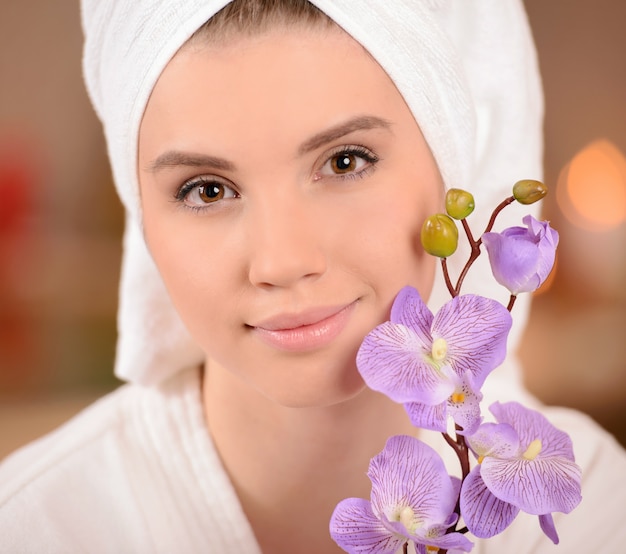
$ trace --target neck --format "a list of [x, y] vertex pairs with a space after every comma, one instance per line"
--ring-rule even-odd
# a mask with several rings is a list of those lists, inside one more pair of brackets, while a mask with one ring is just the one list
[[221, 368], [212, 366], [205, 376], [203, 388], [207, 421], [215, 444], [263, 551], [279, 554], [283, 552], [333, 552], [336, 547], [328, 535], [328, 524], [335, 505], [342, 499], [348, 497], [370, 498], [370, 483], [366, 474], [369, 460], [381, 450], [389, 437], [394, 434], [415, 434], [403, 407], [366, 388], [353, 398], [339, 404], [321, 407], [293, 408], [278, 405]]

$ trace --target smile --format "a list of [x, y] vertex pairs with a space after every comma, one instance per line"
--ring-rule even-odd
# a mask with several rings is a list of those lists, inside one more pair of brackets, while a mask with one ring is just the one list
[[356, 301], [347, 305], [314, 309], [298, 314], [282, 314], [268, 319], [252, 327], [253, 331], [260, 340], [271, 347], [288, 352], [305, 352], [321, 348], [331, 343], [343, 330], [346, 326], [357, 302]]

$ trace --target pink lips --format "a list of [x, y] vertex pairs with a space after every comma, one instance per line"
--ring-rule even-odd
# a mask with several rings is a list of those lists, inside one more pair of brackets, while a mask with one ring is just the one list
[[282, 350], [292, 352], [308, 351], [323, 347], [330, 343], [340, 334], [347, 324], [356, 302], [347, 305], [319, 308], [295, 315], [287, 314], [272, 317], [254, 326], [253, 330], [261, 340], [270, 346]]

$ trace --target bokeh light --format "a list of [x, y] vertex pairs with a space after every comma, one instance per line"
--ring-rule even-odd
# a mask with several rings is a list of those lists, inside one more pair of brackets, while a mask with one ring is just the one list
[[626, 221], [626, 158], [614, 144], [603, 139], [594, 141], [578, 152], [561, 173], [557, 188], [557, 201], [560, 209], [571, 224], [588, 231], [605, 232], [620, 226]]

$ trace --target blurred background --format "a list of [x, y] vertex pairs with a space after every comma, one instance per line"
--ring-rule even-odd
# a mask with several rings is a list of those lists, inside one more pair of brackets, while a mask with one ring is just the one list
[[[80, 61], [82, 39], [77, 0], [0, 0], [0, 456], [57, 426], [87, 404], [119, 385], [112, 375], [123, 211], [114, 193], [101, 130], [83, 88]], [[626, 445], [626, 371], [626, 37], [626, 4], [621, 0], [525, 0], [537, 45], [546, 95], [546, 138], [545, 179], [552, 192], [544, 202], [544, 215], [561, 234], [556, 270], [534, 300], [529, 328], [521, 348], [527, 386], [547, 403], [576, 407], [588, 413]]]

